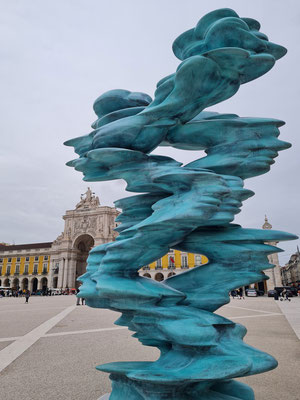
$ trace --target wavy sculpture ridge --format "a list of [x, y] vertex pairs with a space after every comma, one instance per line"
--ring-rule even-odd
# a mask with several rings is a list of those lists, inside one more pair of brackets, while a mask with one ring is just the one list
[[[96, 367], [111, 374], [112, 386], [111, 400], [129, 399], [136, 400], [150, 399], [253, 400], [254, 396], [252, 389], [233, 378], [260, 373], [276, 367], [277, 363], [273, 357], [249, 346], [242, 341], [246, 331], [244, 327], [214, 313], [220, 307], [229, 302], [229, 290], [266, 279], [263, 270], [271, 267], [266, 256], [282, 250], [267, 243], [295, 239], [294, 235], [282, 232], [243, 228], [232, 223], [244, 200], [255, 194], [244, 188], [242, 180], [268, 172], [280, 150], [288, 149], [291, 145], [278, 139], [279, 129], [284, 123], [280, 120], [263, 118], [242, 118], [235, 114], [220, 114], [202, 110], [234, 96], [241, 85], [261, 76], [270, 70], [278, 59], [285, 55], [286, 48], [269, 41], [266, 35], [260, 32], [260, 22], [250, 18], [241, 18], [232, 9], [219, 9], [202, 17], [196, 27], [180, 35], [173, 44], [173, 52], [181, 61], [175, 73], [159, 80], [153, 101], [149, 95], [125, 90], [111, 90], [100, 96], [93, 104], [97, 119], [92, 125], [93, 131], [87, 135], [67, 141], [65, 145], [72, 146], [80, 157], [66, 164], [82, 172], [86, 181], [99, 181], [123, 179], [127, 182], [127, 191], [140, 193], [117, 201], [115, 205], [123, 210], [118, 219], [117, 241], [95, 247], [89, 254], [87, 272], [80, 279], [83, 283], [80, 294], [90, 307], [107, 308], [123, 313], [115, 324], [127, 326], [144, 345], [157, 347], [162, 354], [156, 362], [116, 362]], [[139, 268], [158, 259], [168, 252], [170, 248], [207, 255], [209, 263], [168, 279], [161, 283], [138, 275]], [[205, 150], [206, 156], [185, 165], [169, 157], [150, 154], [157, 146], [170, 146], [186, 150]]]

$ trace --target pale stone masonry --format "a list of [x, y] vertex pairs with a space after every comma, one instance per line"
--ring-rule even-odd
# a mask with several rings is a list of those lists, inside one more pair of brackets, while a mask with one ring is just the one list
[[290, 259], [289, 260], [285, 266], [281, 268], [281, 272], [283, 285], [288, 286], [300, 287], [300, 254], [298, 246], [297, 247], [297, 252], [291, 255]]
[[[275, 289], [273, 288], [282, 286], [281, 276], [280, 269], [279, 261], [278, 257], [278, 253], [274, 253], [268, 256], [268, 257], [270, 264], [274, 264], [275, 266], [276, 267], [270, 269], [264, 270], [264, 272], [269, 278], [270, 279], [266, 282], [267, 286], [267, 289], [270, 290]], [[265, 216], [265, 221], [262, 227], [264, 229], [272, 229], [272, 225], [269, 222], [267, 216]], [[278, 242], [269, 242], [267, 243], [273, 246], [277, 246]]]

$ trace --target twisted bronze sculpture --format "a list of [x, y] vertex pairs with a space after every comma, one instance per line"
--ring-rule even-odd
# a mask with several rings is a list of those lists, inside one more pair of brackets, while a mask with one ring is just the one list
[[[102, 181], [123, 178], [127, 183], [127, 190], [140, 194], [117, 201], [115, 205], [123, 210], [118, 219], [118, 237], [116, 241], [95, 247], [89, 254], [87, 272], [80, 279], [83, 283], [80, 293], [90, 307], [107, 308], [123, 313], [115, 324], [127, 326], [144, 345], [158, 347], [162, 355], [156, 362], [118, 362], [96, 367], [111, 374], [112, 386], [111, 400], [135, 400], [152, 399], [251, 400], [255, 398], [251, 388], [232, 379], [270, 370], [278, 365], [274, 358], [245, 344], [242, 339], [247, 331], [244, 327], [214, 313], [220, 307], [229, 302], [228, 292], [235, 288], [266, 279], [263, 270], [270, 267], [267, 256], [281, 250], [265, 243], [297, 238], [284, 232], [247, 229], [231, 223], [245, 200], [255, 194], [243, 187], [243, 180], [268, 172], [280, 150], [287, 149], [291, 145], [278, 139], [279, 129], [283, 121], [261, 118], [241, 118], [234, 114], [219, 114], [202, 110], [234, 96], [241, 85], [259, 77], [271, 69], [277, 60], [286, 54], [286, 48], [268, 41], [267, 35], [260, 32], [260, 24], [252, 18], [241, 18], [231, 9], [220, 9], [205, 15], [194, 28], [180, 35], [173, 44], [173, 52], [181, 61], [176, 72], [158, 82], [153, 101], [148, 94], [117, 90], [106, 92], [95, 101], [94, 110], [98, 117], [90, 134], [70, 140], [66, 144], [74, 147], [79, 157], [67, 164], [84, 174], [85, 181]], [[209, 263], [168, 279], [161, 283], [139, 276], [138, 269], [158, 259], [168, 252], [171, 248], [208, 255]], [[206, 156], [186, 165], [166, 156], [150, 155], [157, 146], [171, 146], [186, 150], [205, 150]]]

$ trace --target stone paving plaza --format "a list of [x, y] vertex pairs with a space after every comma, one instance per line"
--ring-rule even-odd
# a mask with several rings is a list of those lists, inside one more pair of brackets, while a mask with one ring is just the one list
[[[54, 296], [52, 297], [31, 297], [27, 305], [24, 298], [0, 298], [0, 399], [11, 400], [18, 398], [25, 400], [55, 399], [96, 400], [102, 395], [110, 391], [110, 383], [107, 374], [95, 371], [95, 366], [106, 362], [126, 360], [154, 360], [159, 355], [156, 349], [140, 345], [131, 335], [127, 328], [114, 326], [113, 323], [119, 315], [111, 311], [95, 309], [80, 305], [76, 306], [76, 296]], [[270, 372], [242, 380], [252, 386], [256, 394], [256, 400], [275, 400], [279, 399], [300, 400], [300, 297], [293, 298], [291, 302], [276, 302], [271, 298], [257, 298], [236, 299], [218, 311], [218, 313], [246, 326], [248, 330], [246, 342], [275, 356], [279, 362], [279, 367]]]

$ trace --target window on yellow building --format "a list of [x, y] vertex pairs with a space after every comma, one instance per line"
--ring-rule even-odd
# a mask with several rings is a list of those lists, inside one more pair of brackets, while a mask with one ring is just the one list
[[38, 264], [34, 264], [33, 274], [37, 274], [38, 272]]
[[11, 265], [7, 265], [6, 270], [6, 274], [9, 275], [10, 275], [11, 269]]
[[188, 259], [187, 255], [182, 255], [181, 258], [181, 268], [183, 269], [187, 269], [188, 267]]
[[198, 266], [202, 264], [202, 257], [200, 255], [196, 255], [195, 258], [195, 266]]
[[156, 261], [156, 266], [157, 268], [161, 268], [162, 266], [162, 259], [161, 258]]
[[21, 259], [19, 258], [21, 257], [17, 257], [17, 262], [20, 262]]
[[174, 255], [168, 255], [168, 269], [176, 268], [175, 267], [175, 259]]
[[35, 261], [38, 261], [39, 259], [39, 257], [37, 256], [35, 256]]
[[26, 257], [26, 262], [29, 262], [29, 257]]
[[20, 272], [20, 265], [16, 265], [15, 270], [15, 274], [19, 274]]
[[29, 270], [29, 265], [27, 264], [25, 264], [24, 271], [24, 275], [27, 275]]
[[12, 260], [12, 258], [8, 258], [8, 262], [11, 262]]
[[43, 273], [47, 273], [47, 263], [44, 263], [43, 266]]

